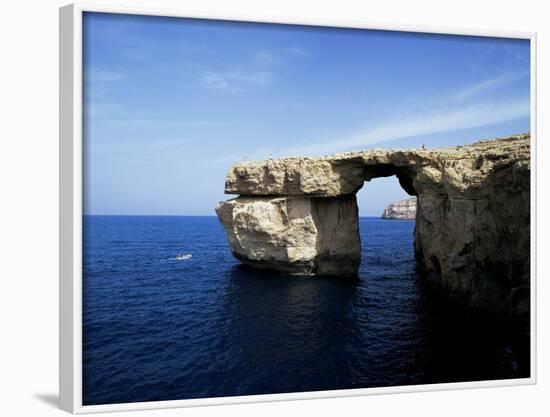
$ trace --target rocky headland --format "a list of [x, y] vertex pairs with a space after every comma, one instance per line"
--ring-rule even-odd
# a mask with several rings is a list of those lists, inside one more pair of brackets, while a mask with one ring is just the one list
[[239, 197], [219, 203], [215, 210], [226, 231], [231, 251], [241, 262], [260, 268], [269, 268], [291, 274], [345, 276], [356, 275], [360, 262], [360, 246], [356, 192], [373, 178], [395, 175], [406, 193], [417, 198], [415, 237], [415, 257], [431, 283], [454, 297], [464, 305], [514, 315], [527, 314], [529, 310], [530, 260], [530, 134], [523, 134], [510, 137], [477, 142], [472, 145], [429, 149], [375, 150], [337, 154], [329, 157], [293, 157], [264, 161], [238, 163], [232, 167], [226, 177], [225, 192]]
[[411, 198], [395, 202], [388, 205], [384, 210], [381, 217], [384, 219], [397, 220], [416, 220], [416, 205], [417, 207], [416, 196]]

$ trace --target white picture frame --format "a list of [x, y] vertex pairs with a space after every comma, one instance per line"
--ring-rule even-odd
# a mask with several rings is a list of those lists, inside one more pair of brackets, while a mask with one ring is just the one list
[[[203, 15], [192, 11], [100, 6], [83, 3], [77, 3], [62, 7], [59, 14], [60, 30], [59, 40], [60, 52], [60, 153], [60, 234], [59, 321], [60, 331], [59, 372], [60, 408], [71, 413], [86, 413], [167, 408], [241, 403], [336, 397], [473, 388], [526, 385], [536, 383], [536, 175], [537, 170], [536, 149], [537, 140], [536, 121], [536, 34], [524, 32], [507, 32], [407, 25], [382, 24], [358, 21], [316, 20], [296, 20], [291, 17], [249, 15]], [[310, 392], [147, 402], [83, 406], [82, 401], [82, 221], [83, 207], [82, 162], [83, 142], [82, 123], [82, 19], [84, 12], [94, 12], [196, 18], [321, 26], [462, 35], [528, 39], [531, 47], [531, 159], [532, 163], [531, 184], [531, 334], [531, 368], [530, 378], [405, 386]]]

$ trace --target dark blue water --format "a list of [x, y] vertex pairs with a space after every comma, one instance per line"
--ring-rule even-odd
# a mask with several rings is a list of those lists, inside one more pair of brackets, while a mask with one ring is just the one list
[[[430, 293], [416, 269], [413, 252], [414, 222], [361, 218], [362, 260], [359, 280], [289, 277], [250, 269], [240, 265], [230, 254], [223, 229], [215, 217], [95, 216], [84, 216], [83, 368], [85, 405], [98, 404], [357, 388], [521, 377], [528, 376], [528, 362], [521, 354], [522, 350], [506, 331], [506, 326], [458, 311], [439, 295]], [[192, 255], [191, 259], [178, 261], [173, 258], [179, 252]]]

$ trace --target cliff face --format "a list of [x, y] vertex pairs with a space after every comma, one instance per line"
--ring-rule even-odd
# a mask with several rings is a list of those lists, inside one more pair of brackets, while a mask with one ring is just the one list
[[216, 211], [225, 228], [233, 254], [245, 263], [298, 274], [341, 275], [356, 274], [360, 261], [360, 247], [355, 193], [372, 178], [396, 175], [405, 192], [417, 198], [415, 241], [416, 258], [432, 283], [469, 306], [521, 315], [529, 310], [530, 248], [530, 136], [526, 134], [507, 138], [478, 142], [471, 145], [448, 148], [404, 150], [377, 150], [338, 154], [330, 157], [316, 158], [293, 157], [267, 161], [241, 163], [232, 167], [226, 178], [225, 192], [242, 196], [217, 205]]
[[360, 244], [357, 217], [358, 209], [354, 196], [335, 198], [313, 198], [296, 196], [286, 197], [240, 197], [221, 203], [216, 210], [219, 217], [226, 230], [233, 255], [246, 264], [260, 268], [268, 268], [296, 275], [333, 275], [337, 276], [356, 275], [360, 261]]
[[416, 219], [416, 209], [417, 205], [416, 200], [416, 196], [412, 198], [408, 199], [389, 204], [383, 212], [381, 217], [384, 219], [401, 220], [412, 220]]

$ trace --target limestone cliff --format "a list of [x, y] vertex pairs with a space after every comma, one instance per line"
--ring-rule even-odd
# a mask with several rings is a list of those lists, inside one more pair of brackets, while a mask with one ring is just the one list
[[360, 260], [360, 244], [357, 217], [357, 203], [353, 196], [338, 198], [315, 198], [290, 196], [277, 198], [267, 197], [239, 197], [220, 204], [217, 209], [217, 213], [226, 230], [233, 255], [246, 264], [261, 268], [269, 268], [292, 274], [305, 275], [356, 275]]
[[316, 158], [294, 157], [265, 161], [238, 163], [231, 168], [226, 178], [225, 192], [242, 196], [219, 204], [216, 211], [227, 232], [230, 247], [235, 256], [245, 263], [298, 274], [345, 275], [357, 273], [360, 260], [360, 247], [355, 193], [367, 182], [374, 178], [395, 175], [406, 193], [418, 197], [415, 234], [415, 254], [420, 266], [425, 270], [430, 282], [469, 306], [516, 314], [527, 313], [529, 308], [530, 258], [530, 135], [523, 134], [511, 137], [477, 142], [472, 145], [433, 149], [375, 150], [337, 154], [333, 156]]
[[416, 217], [416, 209], [417, 205], [416, 200], [416, 196], [412, 198], [406, 199], [389, 204], [384, 210], [381, 217], [384, 219], [399, 220], [414, 220]]

